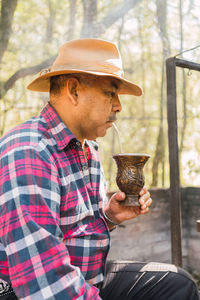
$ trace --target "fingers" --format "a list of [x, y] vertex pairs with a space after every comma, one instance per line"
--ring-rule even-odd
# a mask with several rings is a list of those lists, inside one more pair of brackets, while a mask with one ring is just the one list
[[[140, 191], [139, 206], [129, 207], [131, 206], [123, 206], [123, 208], [120, 204], [120, 202], [125, 200], [126, 196], [124, 192], [120, 191], [114, 194], [113, 195], [110, 200], [110, 205], [112, 209], [110, 209], [114, 212], [112, 213], [113, 215], [121, 213], [125, 214], [124, 220], [126, 219], [130, 219], [132, 217], [133, 218], [140, 214], [144, 214], [148, 213], [150, 207], [152, 203], [152, 198], [151, 200], [150, 194], [146, 188], [147, 187], [142, 187], [144, 188]], [[123, 220], [119, 220], [122, 221], [123, 221]]]
[[148, 192], [147, 188], [144, 186], [141, 190], [139, 194], [141, 196], [142, 196], [146, 193]]
[[141, 194], [142, 194], [142, 195], [139, 200], [139, 202], [141, 206], [141, 210], [143, 210], [147, 209], [148, 212], [150, 205], [151, 207], [152, 201], [152, 200], [150, 196], [150, 194], [145, 188]]
[[141, 214], [145, 214], [148, 213], [150, 205], [152, 204], [152, 200], [150, 196], [150, 194], [145, 187], [140, 191], [140, 193], [139, 204], [141, 205], [130, 207], [132, 206], [122, 206], [120, 202], [125, 200], [126, 196], [124, 192], [120, 191], [112, 195], [108, 203], [106, 208], [104, 210], [110, 219], [116, 222], [116, 223], [120, 223], [126, 220], [132, 219], [136, 217]]
[[148, 201], [150, 197], [150, 193], [148, 191], [144, 191], [146, 192], [144, 193], [140, 196], [139, 201], [140, 205], [143, 205], [144, 204]]
[[118, 191], [120, 192], [115, 193], [112, 197], [113, 199], [117, 201], [121, 201], [125, 200], [125, 198], [126, 196], [124, 192]]
[[144, 203], [146, 204], [141, 205], [141, 210], [145, 210], [149, 211], [149, 207], [150, 207], [152, 203], [152, 199], [150, 197], [149, 200]]
[[147, 214], [149, 211], [149, 207], [144, 208], [146, 209], [141, 209], [140, 212], [140, 214]]

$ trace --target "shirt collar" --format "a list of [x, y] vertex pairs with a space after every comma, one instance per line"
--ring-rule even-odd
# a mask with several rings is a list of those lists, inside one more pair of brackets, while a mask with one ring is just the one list
[[76, 139], [76, 138], [72, 133], [66, 126], [58, 115], [56, 111], [54, 109], [50, 104], [51, 103], [47, 103], [43, 109], [41, 113], [41, 115], [45, 120], [50, 131], [56, 141], [57, 147], [58, 150], [61, 151], [69, 144], [71, 140]]

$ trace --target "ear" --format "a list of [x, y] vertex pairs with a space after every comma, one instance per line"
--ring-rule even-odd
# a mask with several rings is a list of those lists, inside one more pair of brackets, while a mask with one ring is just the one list
[[67, 81], [67, 87], [66, 85], [68, 97], [72, 104], [76, 106], [78, 103], [78, 92], [80, 83], [79, 82], [76, 78], [69, 78]]

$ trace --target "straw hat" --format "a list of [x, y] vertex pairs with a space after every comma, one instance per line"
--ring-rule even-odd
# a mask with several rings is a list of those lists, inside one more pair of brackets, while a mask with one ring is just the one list
[[27, 88], [34, 91], [45, 92], [49, 92], [50, 86], [50, 77], [62, 74], [83, 73], [92, 74], [100, 76], [108, 76], [119, 79], [121, 82], [120, 88], [118, 92], [120, 94], [130, 94], [138, 96], [142, 95], [142, 91], [140, 87], [127, 80], [123, 78], [124, 73], [122, 67], [122, 63], [120, 54], [118, 49], [115, 44], [104, 40], [91, 38], [89, 39], [85, 39], [73, 40], [66, 43], [60, 47], [58, 55], [52, 66], [48, 69], [42, 70], [37, 78], [30, 83]]

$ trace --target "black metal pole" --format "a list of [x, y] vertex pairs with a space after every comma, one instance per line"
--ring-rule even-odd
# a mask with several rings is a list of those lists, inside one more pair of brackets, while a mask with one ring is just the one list
[[171, 239], [172, 263], [178, 266], [182, 266], [182, 232], [181, 209], [181, 196], [180, 191], [179, 168], [178, 145], [177, 115], [176, 92], [176, 58], [173, 57], [166, 60], [167, 84], [167, 105], [168, 127], [169, 156], [170, 172], [170, 199], [171, 221]]
[[197, 71], [200, 71], [200, 64], [195, 63], [190, 61], [182, 60], [184, 59], [175, 58], [176, 64], [177, 67], [186, 68]]

